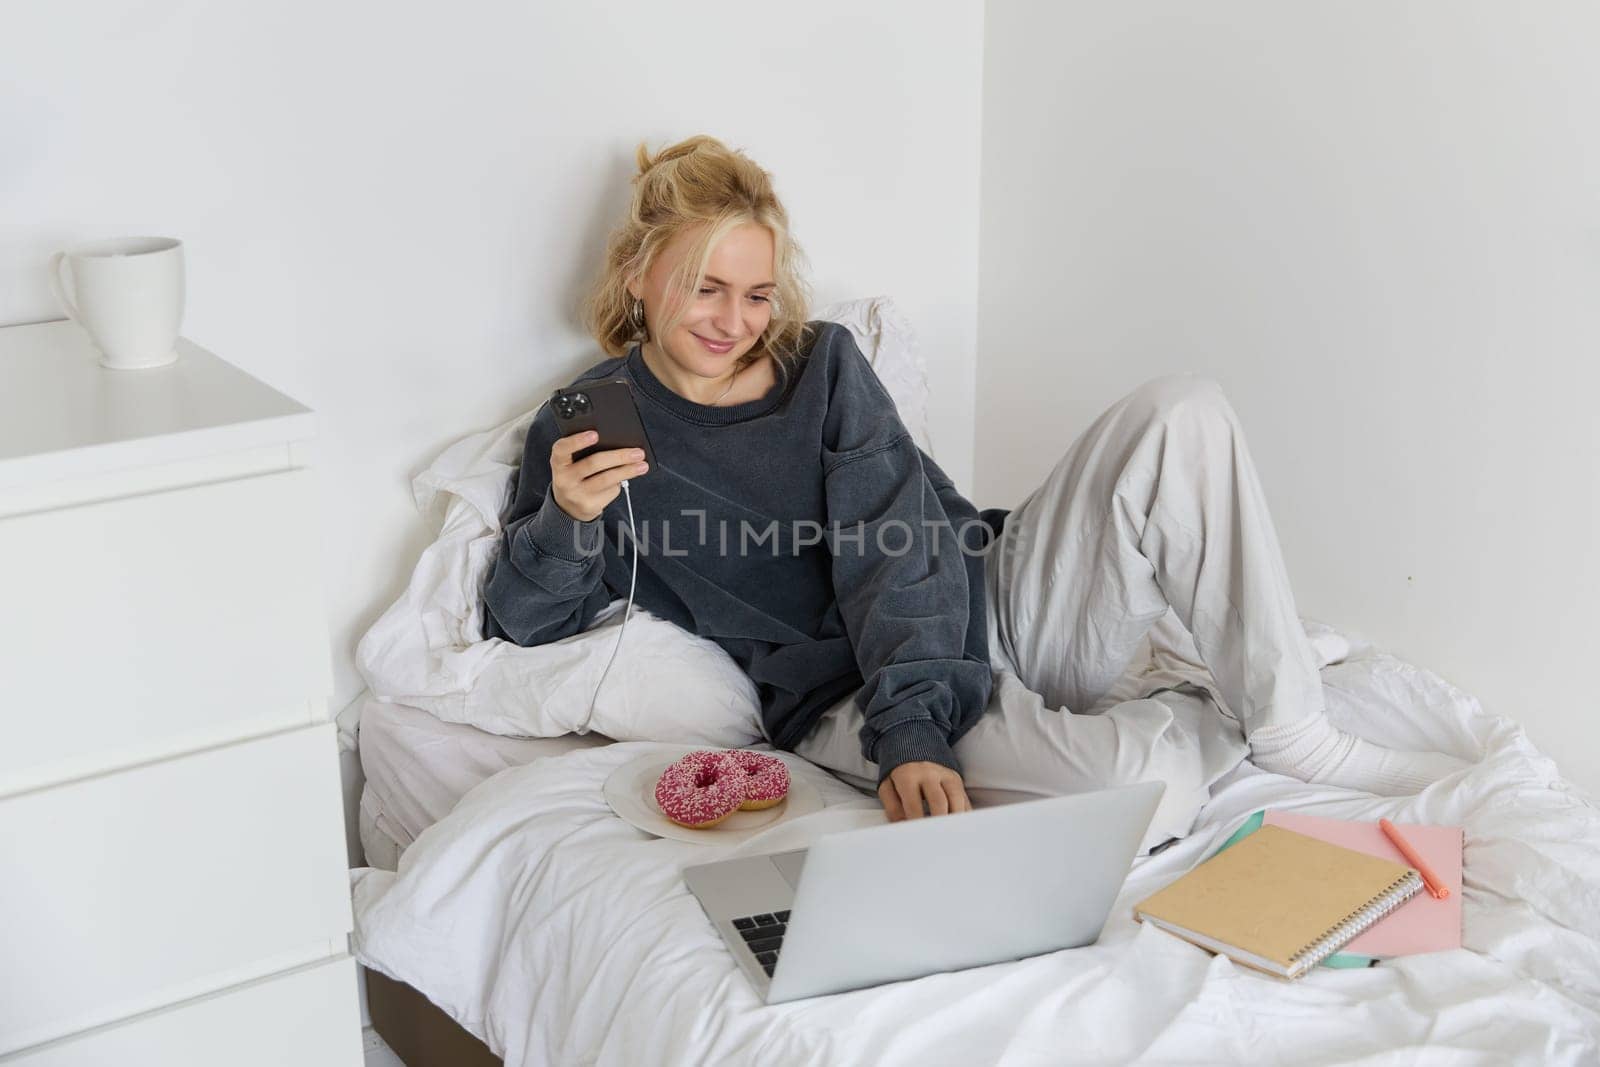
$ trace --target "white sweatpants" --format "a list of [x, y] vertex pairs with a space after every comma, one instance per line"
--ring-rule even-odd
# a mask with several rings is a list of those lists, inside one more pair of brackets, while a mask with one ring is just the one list
[[[1168, 785], [1142, 849], [1188, 833], [1212, 783], [1236, 765], [1248, 751], [1243, 732], [1324, 708], [1318, 664], [1296, 611], [1282, 555], [1240, 423], [1218, 384], [1201, 376], [1175, 375], [1151, 380], [1114, 404], [1074, 441], [1042, 484], [1008, 515], [1001, 538], [986, 559], [986, 593], [994, 693], [984, 715], [953, 747], [975, 806], [1155, 779]], [[831, 707], [795, 751], [873, 793], [878, 770], [860, 751], [861, 714], [852, 694]], [[1159, 670], [1144, 676], [1146, 689], [1127, 691], [1142, 664], [1135, 659], [1149, 635]]]

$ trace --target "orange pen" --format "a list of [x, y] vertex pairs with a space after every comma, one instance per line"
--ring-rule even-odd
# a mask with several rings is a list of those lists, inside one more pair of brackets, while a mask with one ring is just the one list
[[1422, 877], [1429, 892], [1435, 899], [1443, 900], [1449, 897], [1450, 891], [1397, 829], [1387, 818], [1380, 818], [1379, 825], [1381, 830]]

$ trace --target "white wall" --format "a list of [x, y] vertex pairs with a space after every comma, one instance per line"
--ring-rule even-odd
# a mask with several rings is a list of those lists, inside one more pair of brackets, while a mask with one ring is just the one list
[[1206, 4], [992, 1], [986, 9], [977, 488], [986, 503], [1014, 503], [1041, 478], [1072, 435], [1114, 399], [1156, 373], [1193, 370], [1220, 380], [1242, 418], [1268, 494], [1303, 614], [1356, 631], [1478, 696], [1491, 711], [1517, 718], [1574, 781], [1600, 792], [1600, 700], [1587, 674], [1600, 646], [1596, 409], [1600, 372], [1600, 8], [1590, 3], [1410, 2], [1323, 4], [1212, 0]]
[[[935, 455], [960, 486], [971, 486], [982, 7], [976, 0], [861, 4], [829, 0], [789, 9], [744, 3], [412, 4], [286, 2], [250, 5], [152, 0], [148, 2], [11, 5], [0, 40], [0, 66], [15, 94], [0, 97], [0, 324], [59, 317], [44, 279], [48, 254], [77, 240], [146, 232], [183, 237], [190, 258], [186, 335], [318, 411], [337, 709], [361, 692], [352, 652], [361, 634], [398, 593], [431, 532], [410, 503], [409, 478], [453, 439], [511, 418], [601, 355], [577, 324], [577, 307], [612, 222], [624, 208], [638, 140], [653, 148], [704, 131], [745, 150], [772, 173], [812, 263], [817, 302], [889, 294], [915, 323], [931, 371]], [[939, 221], [940, 242], [922, 236], [930, 218]]]

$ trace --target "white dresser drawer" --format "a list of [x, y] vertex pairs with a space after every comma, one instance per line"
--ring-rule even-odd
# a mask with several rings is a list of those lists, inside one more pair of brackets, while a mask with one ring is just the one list
[[0, 518], [0, 676], [5, 678], [6, 742], [0, 746], [0, 795], [88, 773], [324, 718], [331, 687], [313, 470], [297, 469]]
[[335, 728], [328, 722], [0, 800], [0, 915], [4, 916], [5, 965], [0, 968], [0, 1054], [345, 951], [352, 920], [344, 853]]
[[228, 1067], [360, 1067], [362, 1056], [360, 1030], [351, 1023], [358, 1010], [354, 961], [345, 957], [180, 1005], [38, 1048], [7, 1061], [7, 1067], [204, 1067], [224, 1064]]

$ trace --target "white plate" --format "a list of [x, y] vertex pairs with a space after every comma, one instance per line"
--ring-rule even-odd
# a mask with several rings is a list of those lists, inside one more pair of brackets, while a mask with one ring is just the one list
[[790, 788], [785, 801], [774, 807], [758, 811], [737, 811], [716, 825], [706, 829], [694, 829], [674, 823], [661, 812], [654, 796], [656, 784], [666, 768], [686, 754], [707, 746], [680, 746], [643, 755], [615, 769], [604, 783], [603, 792], [608, 804], [619, 817], [637, 828], [655, 836], [703, 844], [734, 845], [777, 824], [822, 810], [825, 806], [820, 792], [795, 773], [799, 758], [783, 752], [762, 753], [784, 760], [790, 771]]

